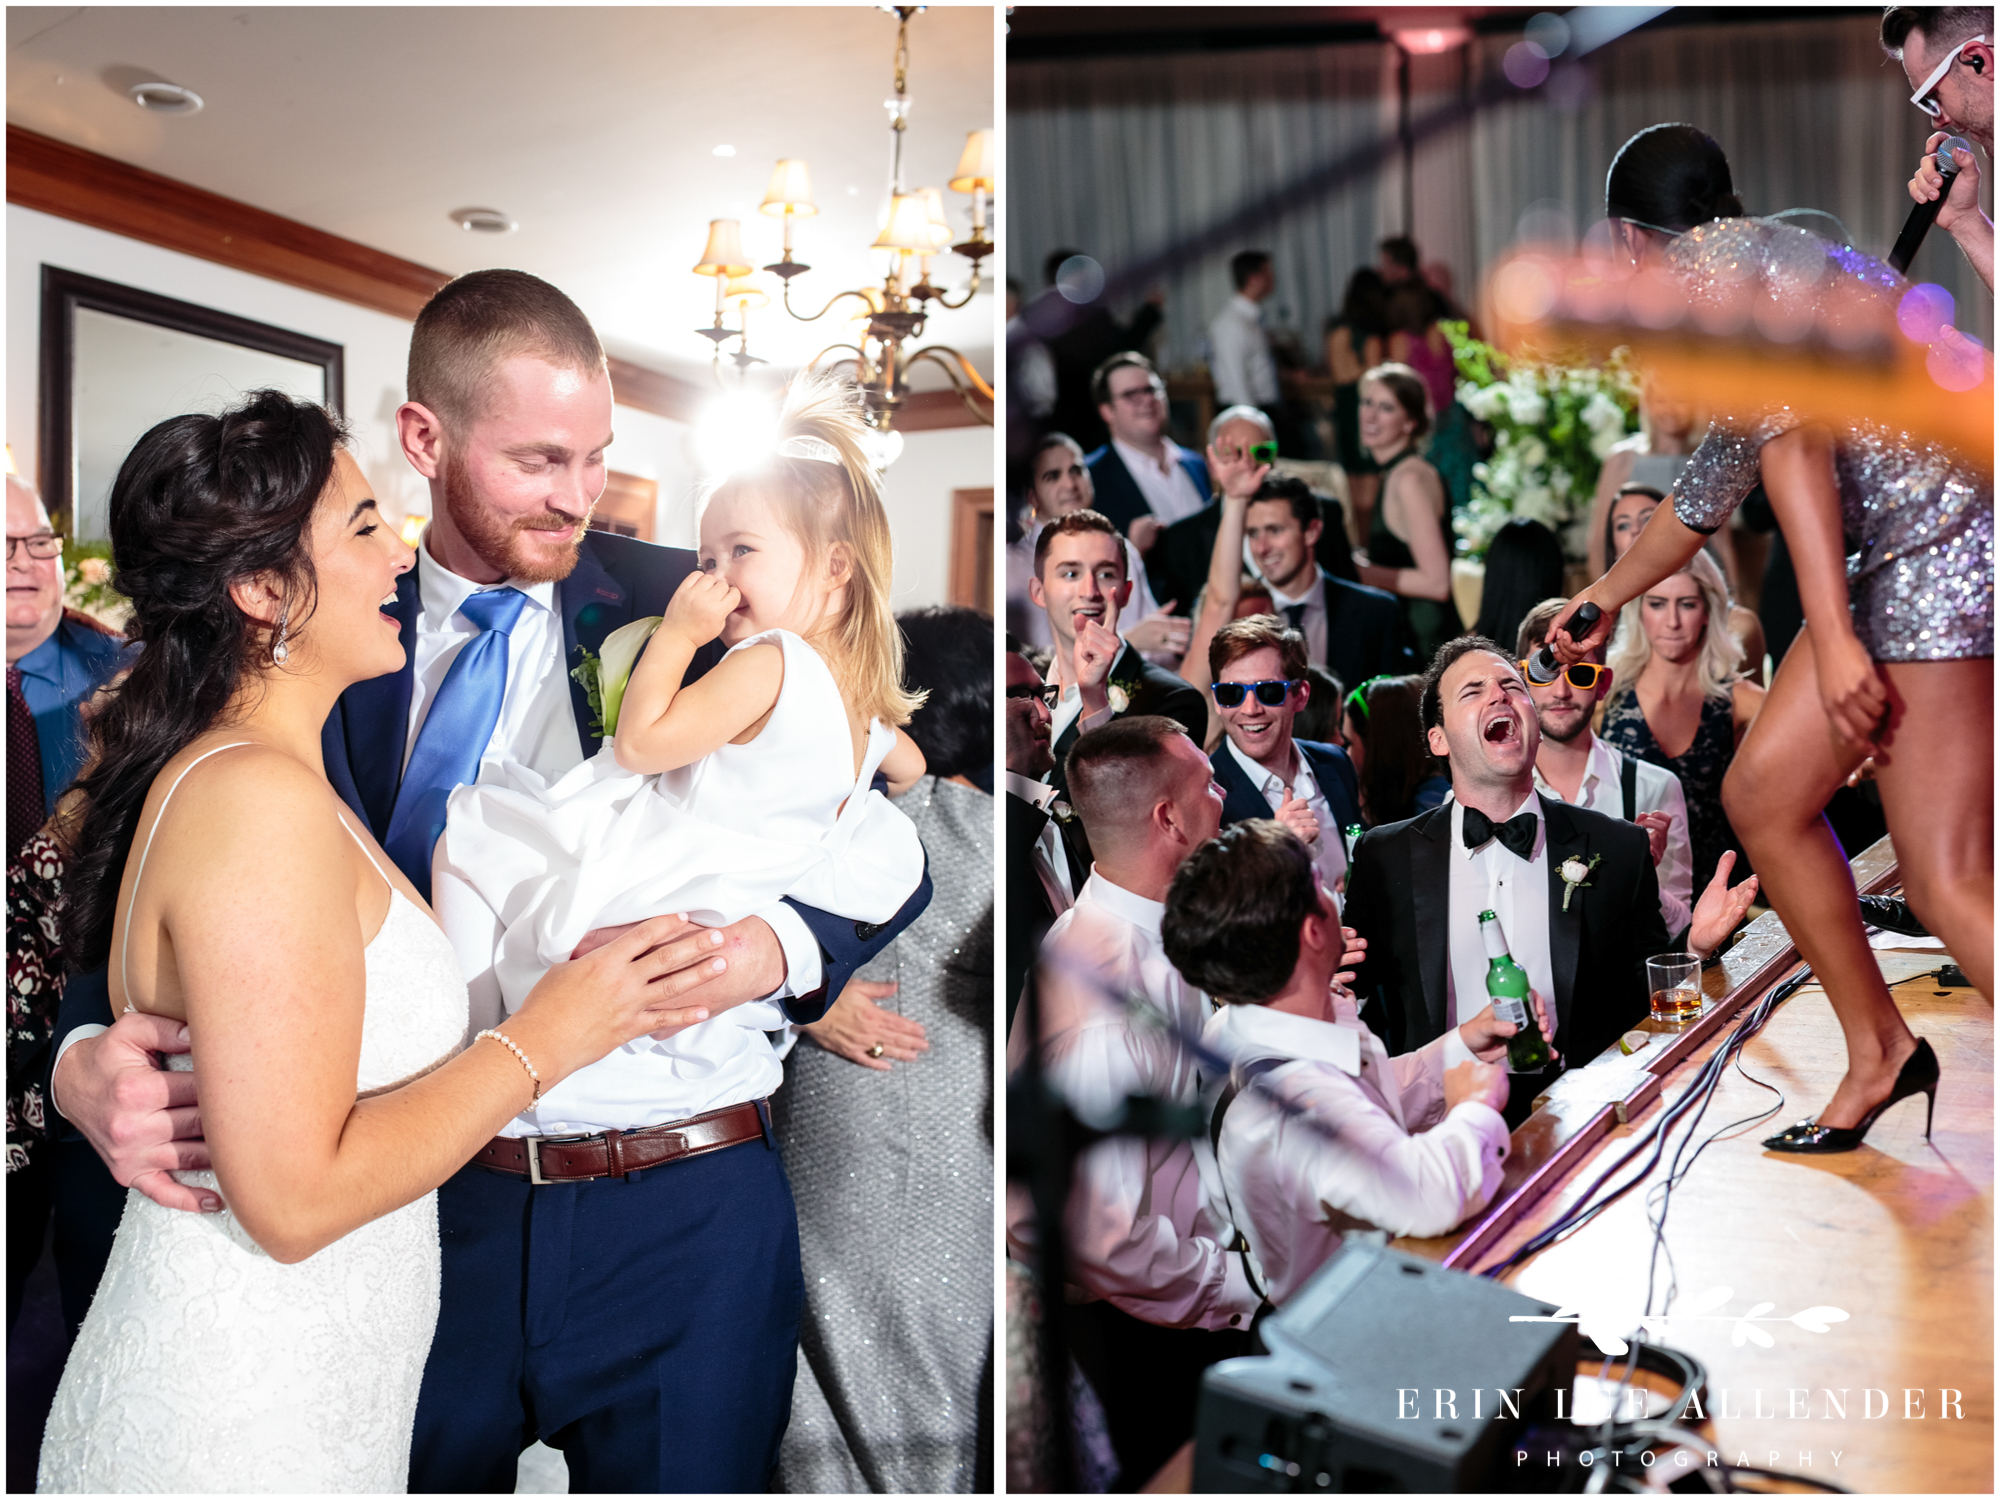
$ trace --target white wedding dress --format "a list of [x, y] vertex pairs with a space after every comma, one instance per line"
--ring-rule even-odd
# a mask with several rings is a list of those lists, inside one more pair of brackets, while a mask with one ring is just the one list
[[[552, 783], [519, 764], [503, 767], [499, 780], [460, 787], [452, 795], [436, 862], [434, 905], [453, 936], [502, 929], [494, 965], [508, 1011], [517, 1010], [534, 984], [591, 930], [680, 911], [704, 926], [726, 926], [786, 898], [860, 922], [889, 922], [922, 878], [925, 855], [913, 823], [870, 784], [896, 739], [894, 730], [875, 720], [857, 773], [848, 714], [836, 681], [818, 651], [795, 633], [773, 629], [736, 644], [730, 653], [771, 641], [785, 653], [779, 696], [758, 736], [744, 744], [726, 744], [690, 765], [655, 776], [620, 769], [609, 739], [596, 755]], [[694, 1064], [709, 1032], [699, 1025], [668, 1042], [628, 1044], [626, 1051], [658, 1051]], [[776, 1004], [759, 1002], [727, 1012], [728, 1024], [772, 1031], [786, 1024]], [[461, 953], [468, 973], [484, 967], [478, 952]]]
[[[40, 1492], [374, 1493], [405, 1492], [416, 1402], [438, 1312], [440, 1255], [434, 1192], [359, 1228], [296, 1265], [280, 1265], [256, 1245], [228, 1211], [205, 1214], [165, 1209], [131, 1190], [105, 1273], [66, 1365], [45, 1431], [37, 1485]], [[464, 1045], [467, 992], [453, 949], [441, 929], [392, 884], [388, 915], [365, 951], [366, 990], [356, 1093], [382, 1092], [428, 1072]], [[213, 1172], [181, 1172], [178, 1181], [216, 1190]], [[185, 1070], [190, 1058], [181, 1053], [168, 1063]]]

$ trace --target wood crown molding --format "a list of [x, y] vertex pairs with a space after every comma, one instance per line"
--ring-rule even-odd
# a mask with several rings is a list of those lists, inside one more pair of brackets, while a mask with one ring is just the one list
[[[7, 128], [7, 202], [410, 320], [450, 275], [246, 204], [11, 124]], [[607, 363], [618, 403], [691, 425], [712, 394], [708, 386], [612, 356]], [[898, 417], [898, 428], [910, 432], [980, 424], [954, 392], [928, 391], [909, 396]]]
[[[7, 128], [7, 202], [410, 320], [450, 275], [257, 208], [10, 124]], [[618, 403], [690, 425], [712, 394], [704, 385], [614, 357], [607, 361]], [[969, 412], [957, 421], [940, 421], [928, 394], [912, 399], [908, 428], [971, 424]]]

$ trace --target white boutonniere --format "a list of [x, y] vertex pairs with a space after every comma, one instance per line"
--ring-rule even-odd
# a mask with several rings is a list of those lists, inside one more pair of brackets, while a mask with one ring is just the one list
[[650, 616], [627, 624], [606, 636], [597, 655], [580, 643], [576, 649], [582, 662], [569, 673], [584, 688], [589, 707], [594, 711], [593, 733], [604, 739], [615, 735], [622, 699], [639, 656], [664, 617]]
[[1594, 853], [1588, 861], [1575, 857], [1565, 858], [1558, 872], [1565, 883], [1562, 908], [1566, 914], [1569, 909], [1571, 897], [1577, 889], [1589, 887], [1589, 876], [1602, 856]]
[[1107, 686], [1107, 701], [1114, 714], [1119, 715], [1127, 712], [1138, 685], [1136, 680], [1122, 681], [1112, 681]]
[[1071, 804], [1061, 799], [1054, 799], [1049, 804], [1048, 809], [1050, 814], [1058, 824], [1066, 825], [1073, 821], [1076, 815]]

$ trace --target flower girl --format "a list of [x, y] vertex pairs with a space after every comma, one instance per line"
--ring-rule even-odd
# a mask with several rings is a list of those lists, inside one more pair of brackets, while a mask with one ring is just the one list
[[[878, 773], [898, 795], [924, 774], [923, 755], [901, 729], [922, 699], [901, 689], [902, 641], [887, 600], [892, 566], [890, 533], [853, 388], [828, 380], [800, 379], [787, 392], [773, 458], [728, 477], [708, 497], [699, 521], [699, 569], [684, 579], [663, 616], [635, 622], [605, 638], [601, 659], [580, 670], [607, 734], [598, 754], [552, 784], [518, 766], [502, 781], [454, 791], [436, 858], [437, 905], [449, 931], [489, 923], [501, 930], [495, 975], [509, 1011], [592, 930], [674, 912], [706, 926], [725, 926], [787, 897], [860, 922], [888, 922], [923, 875], [924, 854], [913, 825], [872, 786]], [[640, 1038], [622, 1051], [666, 1053], [683, 1076], [700, 1075], [716, 1025], [778, 1031], [787, 1023], [775, 1001], [746, 1004], [669, 1039]], [[717, 638], [728, 650], [698, 681], [682, 682], [697, 654]], [[564, 1116], [561, 1086], [544, 1093], [537, 1114], [553, 1122]]]

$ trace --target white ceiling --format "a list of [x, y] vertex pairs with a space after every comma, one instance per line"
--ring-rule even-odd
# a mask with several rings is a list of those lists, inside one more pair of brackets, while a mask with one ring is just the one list
[[[613, 354], [695, 379], [705, 376], [710, 344], [690, 331], [712, 322], [714, 281], [693, 275], [711, 217], [740, 218], [746, 252], [759, 266], [779, 259], [781, 222], [757, 212], [774, 160], [787, 155], [807, 160], [820, 215], [797, 221], [794, 255], [815, 268], [794, 283], [801, 310], [816, 311], [836, 290], [879, 283], [888, 254], [867, 251], [886, 205], [895, 18], [869, 5], [798, 8], [528, 7], [8, 7], [8, 121], [449, 273], [505, 264], [545, 276], [582, 305]], [[911, 21], [906, 185], [943, 187], [970, 130], [994, 125], [993, 8], [935, 6]], [[839, 317], [794, 324], [775, 305], [751, 316], [752, 351], [790, 365], [849, 335]], [[1000, 299], [982, 294], [964, 311], [934, 315], [923, 341], [955, 345], [990, 375]], [[183, 84], [206, 101], [199, 115], [173, 118], [140, 111], [124, 89], [149, 77]], [[446, 216], [467, 206], [501, 208], [521, 225], [505, 238], [465, 233]], [[961, 287], [969, 266], [949, 253], [937, 260], [933, 280]], [[971, 199], [946, 192], [947, 216], [962, 236]]]

